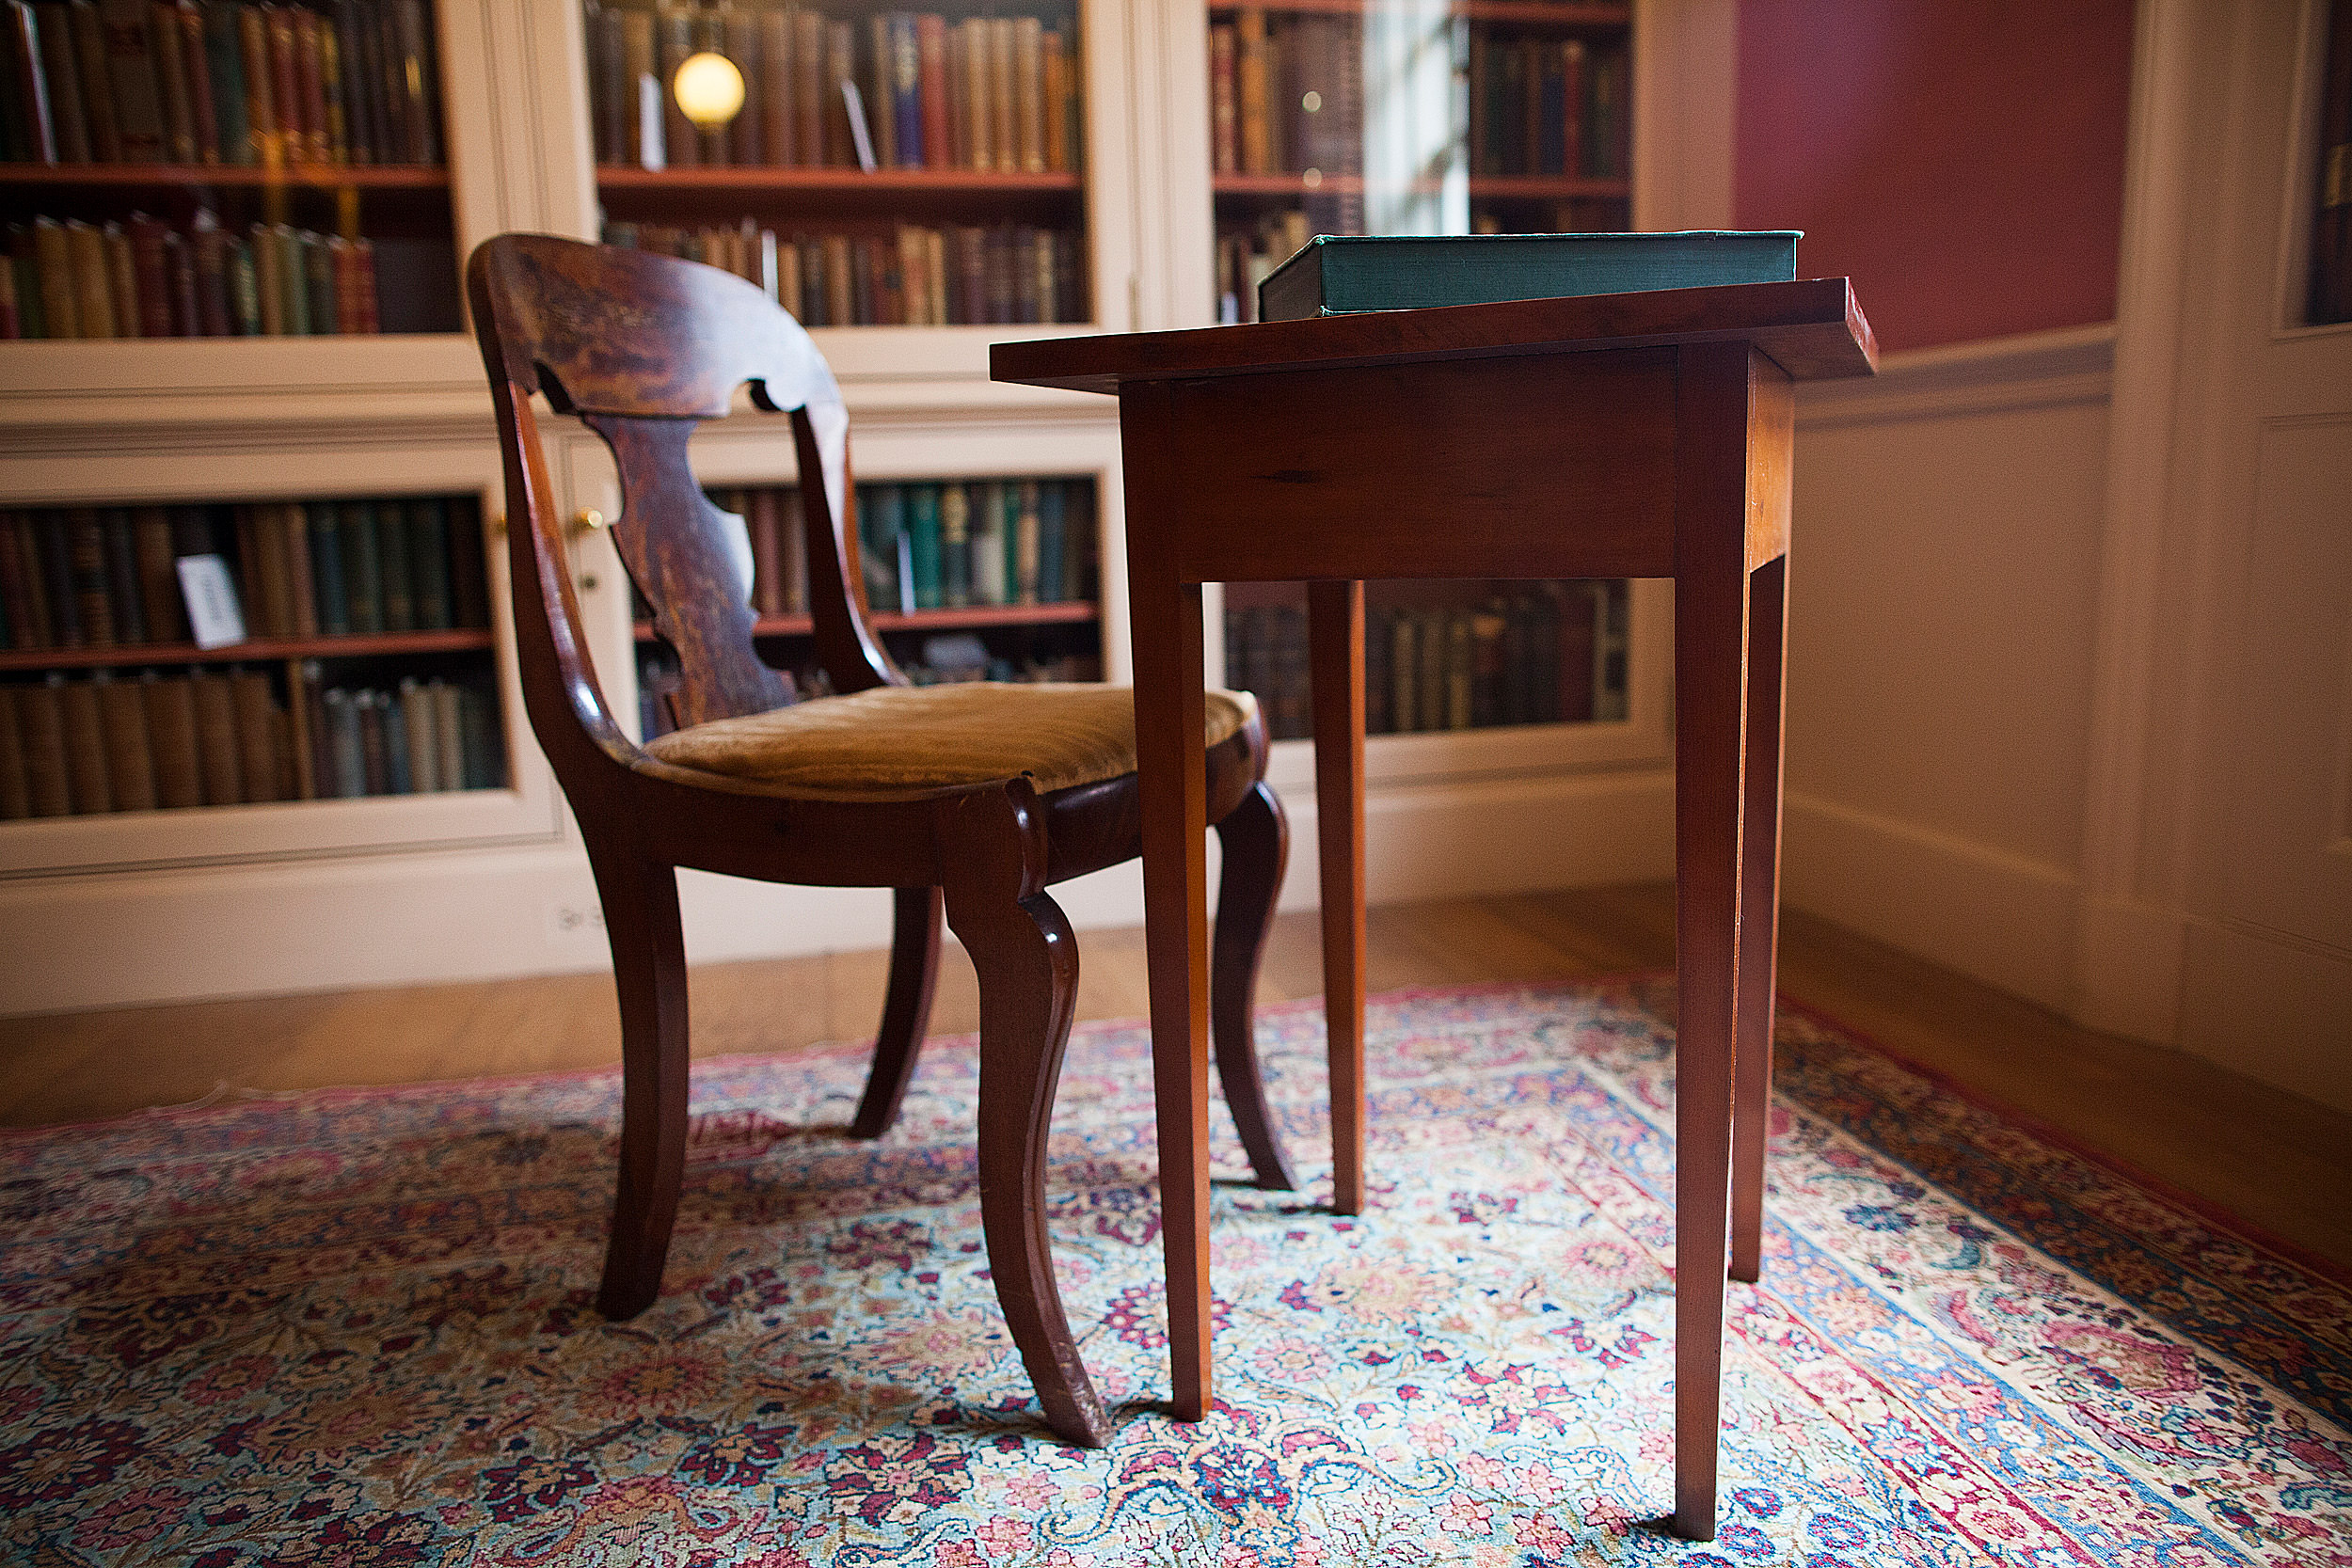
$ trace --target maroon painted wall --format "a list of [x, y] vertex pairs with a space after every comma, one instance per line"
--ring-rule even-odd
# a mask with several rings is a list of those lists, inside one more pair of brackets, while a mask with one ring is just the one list
[[2133, 27], [2129, 0], [1740, 0], [1734, 219], [1740, 228], [1802, 228], [1801, 276], [1850, 275], [1883, 349], [1905, 349], [2113, 320], [2115, 308]]

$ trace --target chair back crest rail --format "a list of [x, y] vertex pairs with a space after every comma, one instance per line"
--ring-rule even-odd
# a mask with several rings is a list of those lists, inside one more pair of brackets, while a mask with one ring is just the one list
[[838, 691], [903, 680], [874, 636], [863, 604], [844, 405], [832, 373], [805, 332], [745, 279], [698, 263], [545, 235], [515, 234], [485, 241], [469, 263], [469, 291], [505, 448], [518, 646], [531, 717], [560, 772], [574, 749], [566, 730], [623, 767], [644, 760], [612, 720], [585, 651], [560, 505], [549, 482], [531, 393], [597, 432], [613, 456], [623, 493], [615, 546], [682, 669], [677, 719], [688, 724], [771, 710], [787, 700], [782, 678], [755, 647], [751, 553], [742, 520], [711, 505], [691, 472], [687, 443], [700, 421], [728, 415], [736, 388], [748, 384], [755, 406], [790, 417], [799, 473], [810, 604], [819, 658]]

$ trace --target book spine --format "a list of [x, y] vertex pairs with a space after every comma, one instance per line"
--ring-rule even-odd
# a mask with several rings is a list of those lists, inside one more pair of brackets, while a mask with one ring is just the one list
[[459, 689], [437, 680], [427, 688], [435, 712], [434, 731], [438, 752], [436, 771], [441, 790], [459, 790], [468, 786], [465, 768], [463, 715], [459, 699]]
[[128, 511], [110, 507], [100, 514], [105, 562], [106, 596], [117, 641], [123, 644], [143, 644], [151, 641], [140, 588], [140, 577], [133, 524]]
[[165, 224], [144, 214], [134, 214], [130, 216], [128, 237], [134, 270], [134, 302], [135, 306], [138, 335], [149, 338], [173, 337], [172, 293], [166, 241], [169, 231]]
[[112, 61], [103, 16], [93, 0], [69, 0], [66, 13], [83, 109], [87, 119], [91, 156], [99, 163], [124, 162], [119, 115], [115, 99]]
[[923, 484], [911, 487], [908, 496], [908, 531], [914, 609], [924, 610], [940, 609], [944, 603], [942, 564], [946, 513], [951, 503], [961, 511], [963, 504], [960, 486]]
[[106, 542], [103, 524], [95, 508], [73, 508], [66, 515], [70, 590], [79, 630], [78, 645], [99, 648], [115, 646], [118, 641], [109, 585]]
[[752, 601], [755, 612], [764, 616], [783, 614], [785, 606], [778, 514], [778, 492], [772, 487], [757, 487], [747, 492], [742, 505], [754, 560]]
[[721, 16], [724, 54], [737, 65], [745, 81], [745, 96], [739, 112], [724, 132], [730, 162], [741, 166], [755, 166], [764, 162], [766, 96], [763, 89], [766, 65], [761, 54], [761, 31], [757, 12], [730, 6]]
[[758, 13], [760, 55], [761, 129], [761, 159], [770, 166], [784, 166], [800, 162], [794, 143], [798, 119], [796, 98], [798, 68], [794, 53], [794, 26], [792, 14], [780, 8]]
[[69, 816], [74, 811], [61, 694], [63, 676], [52, 673], [43, 683], [15, 689], [14, 697], [24, 752], [29, 815], [38, 817]]
[[875, 13], [867, 19], [866, 36], [867, 60], [863, 90], [872, 149], [878, 167], [888, 168], [897, 166], [898, 156], [894, 53], [890, 33], [892, 17], [887, 13]]
[[130, 340], [141, 337], [142, 309], [137, 268], [127, 233], [119, 223], [107, 222], [98, 233], [104, 265], [104, 288], [115, 336]]
[[0, 820], [22, 820], [33, 816], [24, 734], [16, 697], [10, 689], [0, 686]]
[[893, 12], [888, 19], [887, 37], [890, 54], [888, 114], [893, 125], [894, 163], [902, 167], [926, 167], [923, 82], [916, 18], [910, 12]]
[[935, 13], [923, 13], [914, 18], [917, 73], [917, 93], [920, 104], [921, 151], [923, 166], [935, 170], [956, 167], [952, 110], [949, 100], [947, 28], [944, 17]]
[[0, 513], [0, 607], [5, 609], [8, 629], [8, 645], [25, 651], [49, 645], [45, 610], [38, 605], [39, 580], [38, 561], [29, 554], [32, 547], [28, 517], [20, 512]]
[[967, 527], [969, 563], [967, 600], [973, 605], [998, 606], [1008, 602], [1004, 519], [1007, 485], [993, 481], [971, 487], [974, 499]]
[[826, 77], [827, 28], [822, 14], [805, 8], [793, 10], [793, 57], [795, 73], [796, 162], [803, 166], [819, 166], [836, 161], [828, 149], [829, 103], [838, 103], [838, 89], [830, 88]]
[[318, 14], [305, 8], [288, 7], [293, 25], [292, 63], [294, 74], [295, 105], [303, 137], [303, 157], [314, 164], [324, 165], [330, 161], [331, 147], [326, 117], [324, 49]]
[[429, 690], [413, 676], [402, 678], [398, 692], [398, 707], [401, 719], [405, 793], [433, 793], [444, 787], [439, 777], [435, 703]]
[[234, 8], [248, 138], [255, 163], [275, 168], [286, 162], [286, 149], [273, 92], [269, 34], [270, 23], [261, 4], [243, 4]]
[[62, 682], [56, 684], [64, 735], [70, 799], [74, 814], [88, 815], [115, 810], [111, 780], [108, 773], [105, 736], [95, 684], [86, 682]]
[[189, 635], [180, 594], [168, 515], [162, 507], [143, 506], [132, 512], [129, 526], [142, 622], [149, 641], [159, 643], [184, 642]]
[[1238, 120], [1239, 170], [1248, 174], [1264, 174], [1271, 171], [1268, 115], [1265, 12], [1255, 8], [1246, 8], [1237, 12], [1235, 25], [1235, 92]]
[[379, 580], [383, 604], [383, 630], [390, 634], [416, 630], [414, 576], [410, 547], [412, 530], [407, 517], [413, 507], [399, 501], [379, 501], [376, 506]]
[[220, 117], [214, 88], [205, 17], [192, 0], [177, 0], [169, 8], [180, 34], [180, 56], [198, 161], [211, 166], [224, 162]]

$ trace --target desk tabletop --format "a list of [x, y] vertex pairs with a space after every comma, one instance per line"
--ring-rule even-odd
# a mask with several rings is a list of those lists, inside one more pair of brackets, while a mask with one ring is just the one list
[[1115, 394], [1124, 382], [1158, 382], [1339, 368], [1740, 341], [1750, 341], [1798, 381], [1875, 374], [1876, 342], [1847, 278], [1838, 277], [1345, 314], [1265, 324], [998, 343], [991, 351], [992, 380]]

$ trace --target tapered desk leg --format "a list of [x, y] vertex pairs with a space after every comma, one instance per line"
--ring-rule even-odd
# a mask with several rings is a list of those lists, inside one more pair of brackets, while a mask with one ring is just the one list
[[1785, 554], [1758, 567], [1750, 577], [1740, 940], [1736, 1055], [1730, 1277], [1750, 1282], [1759, 1279], [1776, 981], [1776, 939], [1779, 847], [1781, 829], [1787, 559]]
[[1364, 1031], [1365, 917], [1363, 799], [1364, 704], [1363, 592], [1360, 580], [1310, 582], [1309, 610], [1323, 944], [1334, 1170], [1334, 1212], [1344, 1214], [1362, 1213], [1365, 1126]]
[[1211, 1402], [1208, 1210], [1208, 968], [1202, 598], [1200, 584], [1179, 582], [1165, 551], [1183, 523], [1174, 499], [1184, 492], [1166, 451], [1166, 388], [1144, 386], [1121, 397], [1147, 948], [1174, 1418], [1201, 1420]]
[[1676, 683], [1677, 938], [1676, 1250], [1676, 1532], [1688, 1540], [1715, 1537], [1734, 1058], [1738, 1004], [1748, 592], [1745, 542], [1748, 366], [1744, 344], [1682, 350], [1677, 399], [1679, 457], [1677, 506]]

